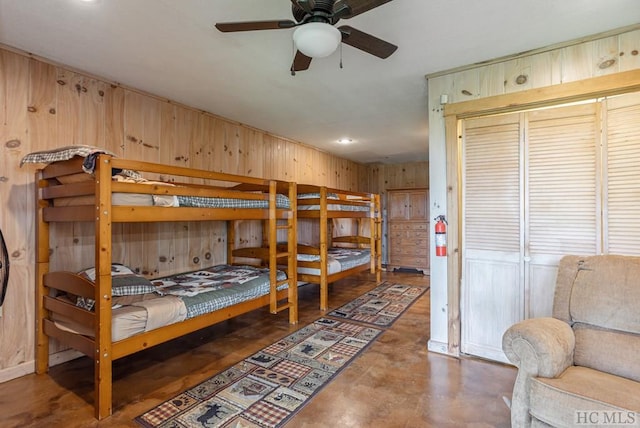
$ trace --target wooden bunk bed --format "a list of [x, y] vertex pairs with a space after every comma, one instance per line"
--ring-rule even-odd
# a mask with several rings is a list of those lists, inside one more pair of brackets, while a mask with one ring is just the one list
[[[101, 419], [112, 414], [112, 364], [115, 360], [266, 305], [273, 314], [288, 308], [289, 322], [295, 324], [298, 320], [296, 261], [296, 184], [116, 158], [106, 153], [94, 155], [94, 170], [86, 175], [87, 157], [76, 156], [66, 160], [55, 160], [37, 172], [37, 211], [36, 373], [48, 372], [50, 337], [94, 359], [95, 417]], [[121, 335], [114, 340], [113, 316], [120, 308], [113, 309], [112, 284], [115, 288], [112, 258], [112, 226], [116, 223], [214, 221], [262, 220], [268, 233], [268, 280], [262, 288], [229, 303], [223, 303], [221, 308], [131, 335]], [[95, 224], [95, 263], [93, 281], [73, 272], [50, 270], [50, 224], [57, 222], [91, 222]], [[177, 198], [181, 204], [173, 207], [142, 204], [116, 205], [117, 195], [128, 197], [161, 198]], [[187, 182], [170, 181], [172, 183], [118, 181], [113, 178], [124, 172], [140, 173], [144, 176], [178, 177]], [[83, 327], [87, 334], [64, 327], [60, 320]], [[276, 238], [280, 229], [287, 237], [287, 246], [277, 245]], [[90, 311], [76, 302], [81, 300], [94, 302]], [[184, 200], [193, 200], [206, 203], [183, 206]], [[227, 257], [233, 258], [232, 238]], [[32, 162], [44, 162], [42, 157], [36, 157]], [[68, 177], [88, 177], [79, 181]], [[285, 265], [278, 269], [276, 260]], [[77, 298], [75, 305], [69, 296]]]
[[[298, 184], [297, 216], [299, 222], [304, 219], [312, 219], [319, 222], [319, 245], [298, 244], [298, 281], [320, 284], [320, 310], [328, 310], [328, 284], [346, 277], [367, 270], [376, 275], [376, 281], [381, 282], [382, 259], [381, 246], [382, 221], [381, 216], [380, 198], [379, 194], [346, 191], [322, 186]], [[334, 220], [351, 218], [355, 223], [355, 233], [344, 236], [334, 236]]]

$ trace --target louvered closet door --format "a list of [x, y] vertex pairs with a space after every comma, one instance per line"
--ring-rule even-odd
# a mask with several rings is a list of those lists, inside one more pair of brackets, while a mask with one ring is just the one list
[[462, 331], [461, 350], [466, 353], [505, 362], [500, 341], [505, 330], [514, 323], [528, 317], [550, 316], [559, 259], [566, 254], [593, 254], [599, 252], [601, 231], [599, 219], [601, 186], [599, 179], [599, 107], [594, 103], [463, 121], [463, 262], [461, 311]]
[[590, 255], [600, 252], [600, 232], [599, 215], [600, 211], [599, 154], [599, 109], [596, 103], [532, 111], [526, 114], [525, 143], [527, 157], [525, 161], [525, 241], [525, 290], [527, 290], [525, 305], [525, 317], [551, 316], [557, 268], [560, 258], [566, 254]]
[[606, 101], [605, 164], [605, 189], [604, 228], [606, 232], [604, 237], [605, 249], [607, 253], [640, 256], [640, 93], [610, 98]]
[[502, 334], [510, 325], [523, 318], [522, 256], [522, 197], [521, 114], [512, 114], [463, 121], [463, 159], [463, 261], [461, 315], [462, 352], [502, 361], [506, 361], [501, 349]]

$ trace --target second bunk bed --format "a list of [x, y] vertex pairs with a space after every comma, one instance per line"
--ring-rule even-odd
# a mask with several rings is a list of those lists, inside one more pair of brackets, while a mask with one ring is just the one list
[[[108, 153], [71, 148], [53, 153], [35, 153], [27, 156], [22, 162], [47, 163], [37, 174], [37, 209], [36, 312], [36, 372], [43, 373], [49, 369], [49, 339], [88, 355], [94, 361], [95, 417], [101, 419], [112, 414], [112, 365], [115, 360], [266, 305], [272, 313], [288, 310], [290, 324], [298, 321], [296, 245], [297, 192], [295, 183], [269, 180], [117, 158]], [[114, 224], [129, 223], [223, 221], [234, 222], [239, 220], [261, 220], [269, 236], [264, 238], [268, 244], [269, 262], [262, 270], [247, 266], [235, 267], [230, 263], [151, 281], [113, 260]], [[77, 222], [93, 223], [95, 231], [94, 243], [94, 267], [81, 271], [51, 270], [50, 249], [56, 245], [53, 226], [58, 223], [69, 224]], [[145, 176], [173, 177], [169, 183], [147, 180]], [[233, 237], [228, 240], [228, 256], [231, 261], [234, 252]], [[276, 236], [286, 235], [286, 245], [278, 245]]]
[[298, 243], [297, 272], [299, 281], [320, 284], [320, 310], [327, 310], [329, 306], [329, 284], [344, 278], [367, 270], [376, 277], [376, 283], [381, 282], [382, 260], [381, 246], [382, 218], [379, 194], [348, 191], [322, 186], [297, 184], [297, 215], [300, 229], [310, 223], [317, 228], [318, 239], [311, 243]]

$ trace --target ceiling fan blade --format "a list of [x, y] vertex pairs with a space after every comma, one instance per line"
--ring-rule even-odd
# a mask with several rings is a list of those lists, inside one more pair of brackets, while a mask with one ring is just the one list
[[231, 32], [248, 31], [261, 30], [276, 29], [291, 28], [297, 25], [294, 21], [288, 20], [273, 20], [271, 21], [258, 21], [238, 22], [220, 23], [216, 23], [215, 26], [220, 32]]
[[393, 0], [349, 0], [348, 3], [351, 9], [351, 13], [347, 15], [341, 17], [347, 19], [358, 15], [368, 11], [391, 1]]
[[355, 29], [349, 26], [342, 26], [338, 28], [342, 34], [342, 42], [368, 53], [383, 59], [388, 57], [397, 50], [397, 46], [371, 35]]
[[296, 54], [294, 58], [293, 63], [291, 67], [291, 72], [294, 76], [296, 71], [303, 71], [308, 69], [313, 58], [307, 56], [300, 51], [296, 51]]

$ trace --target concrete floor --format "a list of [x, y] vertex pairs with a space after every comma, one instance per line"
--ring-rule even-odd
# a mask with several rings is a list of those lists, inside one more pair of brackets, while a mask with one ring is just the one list
[[[286, 427], [385, 427], [510, 427], [509, 411], [502, 397], [510, 397], [516, 374], [515, 368], [474, 358], [458, 359], [426, 351], [429, 332], [429, 295], [428, 291], [366, 351], [322, 390], [287, 423]], [[286, 312], [271, 316], [266, 310], [258, 310], [117, 361], [113, 364], [114, 380], [114, 415], [99, 422], [93, 418], [93, 366], [89, 358], [83, 357], [51, 368], [48, 375], [29, 375], [0, 384], [0, 427], [137, 427], [133, 418], [323, 315], [319, 308], [318, 286], [307, 285], [300, 288], [300, 324], [289, 326]], [[336, 282], [330, 289], [330, 308], [336, 308], [375, 287], [375, 283], [370, 275], [363, 274]], [[430, 277], [411, 273], [383, 273], [383, 280], [428, 287]]]

